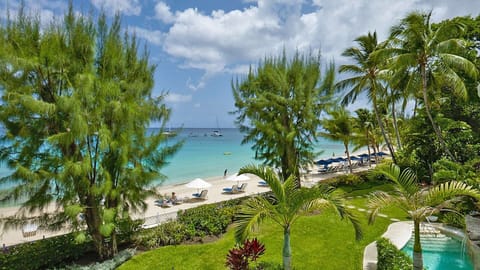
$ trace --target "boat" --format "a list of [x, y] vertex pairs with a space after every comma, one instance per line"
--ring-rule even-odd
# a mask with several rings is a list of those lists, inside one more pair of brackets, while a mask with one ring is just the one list
[[162, 134], [168, 137], [173, 137], [177, 135], [175, 131], [172, 131], [170, 127], [169, 126], [168, 130], [162, 132]]
[[214, 137], [220, 137], [224, 135], [220, 132], [218, 121], [218, 118], [216, 119], [217, 129], [212, 131], [211, 136]]
[[220, 137], [224, 135], [218, 130], [214, 130], [213, 132], [212, 130], [211, 136], [216, 137]]

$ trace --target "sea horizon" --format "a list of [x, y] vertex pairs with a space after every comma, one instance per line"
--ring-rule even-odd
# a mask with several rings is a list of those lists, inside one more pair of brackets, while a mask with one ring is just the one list
[[[252, 144], [241, 144], [244, 134], [240, 132], [238, 128], [167, 128], [166, 131], [178, 132], [177, 136], [167, 139], [166, 144], [174, 144], [180, 140], [184, 140], [184, 144], [174, 156], [168, 159], [168, 164], [160, 169], [160, 173], [167, 177], [163, 181], [159, 179], [154, 182], [154, 185], [160, 185], [164, 186], [180, 184], [188, 182], [196, 178], [205, 178], [205, 179], [222, 176], [226, 169], [228, 175], [237, 173], [240, 168], [249, 164], [260, 164], [263, 162], [254, 158], [255, 154], [251, 148]], [[344, 150], [343, 144], [327, 140], [320, 137], [314, 148], [316, 152], [323, 150], [323, 153], [318, 155], [316, 159], [332, 157], [332, 155], [343, 156]], [[2, 162], [0, 165], [0, 177], [4, 177], [12, 172]], [[13, 186], [3, 182], [0, 186], [0, 190], [12, 187]], [[218, 137], [211, 136], [214, 130], [219, 130], [222, 136]], [[150, 131], [159, 131], [158, 127], [149, 128]]]

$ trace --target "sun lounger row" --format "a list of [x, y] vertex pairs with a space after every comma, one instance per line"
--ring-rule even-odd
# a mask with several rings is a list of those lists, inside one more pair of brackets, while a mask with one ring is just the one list
[[172, 198], [165, 198], [159, 199], [155, 201], [155, 205], [163, 208], [167, 208], [172, 207], [172, 206], [181, 204], [188, 201], [189, 202], [202, 200], [206, 200], [207, 196], [208, 190], [203, 190], [199, 193], [192, 194], [192, 198], [186, 197], [184, 199]]
[[223, 191], [224, 193], [233, 194], [245, 192], [246, 186], [247, 188], [247, 183], [243, 183], [239, 188], [237, 184], [234, 185], [230, 188], [224, 188]]
[[[348, 169], [349, 167], [349, 165], [345, 165], [341, 164], [342, 165], [332, 165], [322, 168], [317, 171], [320, 173], [330, 173], [344, 171]], [[358, 161], [354, 161], [356, 162], [352, 162], [352, 168], [354, 169], [359, 167], [360, 166], [365, 165]]]

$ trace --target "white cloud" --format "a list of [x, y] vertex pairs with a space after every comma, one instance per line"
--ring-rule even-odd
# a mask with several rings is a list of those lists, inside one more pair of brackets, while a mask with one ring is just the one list
[[[40, 19], [41, 26], [45, 27], [49, 26], [51, 22], [59, 18], [63, 18], [63, 13], [66, 12], [68, 5], [65, 1], [59, 0], [27, 0], [24, 2], [25, 6], [25, 13], [31, 15], [38, 15]], [[7, 9], [9, 12], [10, 18], [15, 18], [21, 5], [21, 0], [12, 0], [10, 1], [5, 1], [5, 3], [0, 6], [0, 18], [7, 19]]]
[[163, 43], [164, 37], [164, 33], [158, 30], [148, 30], [144, 28], [133, 26], [135, 27], [130, 27], [129, 30], [133, 33], [135, 33], [137, 37], [147, 40], [149, 42], [154, 45], [160, 45]]
[[170, 23], [174, 22], [175, 18], [171, 11], [169, 6], [163, 2], [158, 2], [155, 6], [155, 17], [165, 23]]
[[121, 13], [128, 16], [133, 15], [139, 16], [141, 12], [141, 5], [138, 0], [91, 0], [91, 3], [98, 9], [104, 9], [107, 14], [113, 15], [117, 12]]
[[194, 103], [194, 108], [200, 108], [201, 107], [200, 103], [196, 103], [195, 105]]
[[[249, 1], [252, 5], [242, 10], [223, 11], [215, 10], [208, 15], [194, 8], [178, 11], [174, 15], [166, 5], [161, 5], [161, 10], [172, 24], [165, 36], [164, 50], [172, 56], [182, 60], [182, 67], [200, 69], [211, 74], [245, 70], [246, 65], [254, 63], [266, 56], [276, 55], [284, 49], [290, 54], [297, 49], [301, 51], [321, 49], [323, 57], [330, 60], [334, 58], [338, 62], [346, 61], [340, 57], [341, 52], [354, 44], [353, 39], [368, 32], [377, 31], [380, 39], [386, 38], [390, 28], [408, 13], [415, 10], [426, 11], [433, 10], [433, 20], [437, 21], [455, 16], [468, 15], [474, 11], [480, 11], [480, 1], [459, 0], [454, 2], [446, 0], [406, 0], [402, 1], [386, 0], [336, 0], [291, 1], [287, 0], [260, 0]], [[308, 13], [301, 10], [309, 10]]]
[[192, 95], [185, 95], [173, 93], [168, 93], [165, 97], [165, 101], [171, 103], [186, 103], [191, 101], [192, 99]]

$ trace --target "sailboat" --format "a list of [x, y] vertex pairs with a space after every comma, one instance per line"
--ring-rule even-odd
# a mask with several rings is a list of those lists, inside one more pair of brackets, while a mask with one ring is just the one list
[[224, 135], [220, 132], [220, 129], [218, 123], [218, 118], [216, 118], [217, 129], [212, 131], [211, 136], [216, 137], [220, 137]]
[[176, 132], [171, 130], [171, 127], [169, 127], [167, 131], [163, 131], [162, 134], [168, 137], [172, 137], [176, 136]]

